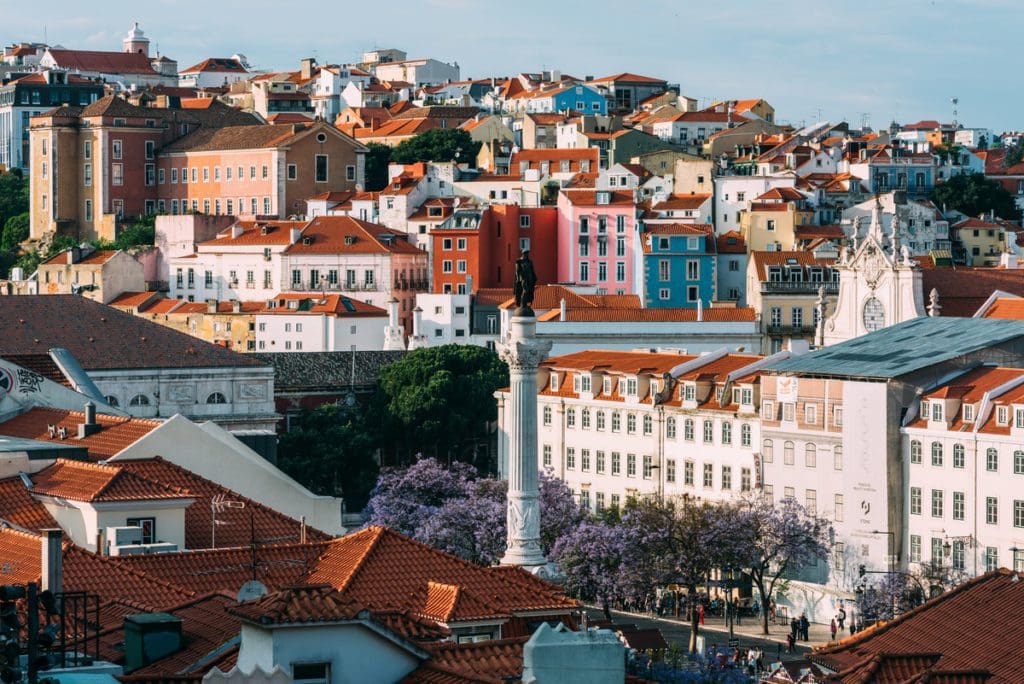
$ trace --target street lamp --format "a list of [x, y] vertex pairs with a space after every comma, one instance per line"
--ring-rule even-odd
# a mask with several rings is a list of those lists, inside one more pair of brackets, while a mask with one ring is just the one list
[[[943, 551], [945, 557], [950, 557], [950, 565], [953, 566], [953, 559], [951, 553], [953, 548], [953, 544], [958, 543], [962, 544], [964, 548], [969, 548], [973, 549], [978, 543], [972, 534], [960, 536], [944, 536]], [[971, 553], [974, 557], [973, 566], [974, 574], [977, 575], [977, 553]], [[963, 569], [965, 568], [952, 568], [954, 569]]]

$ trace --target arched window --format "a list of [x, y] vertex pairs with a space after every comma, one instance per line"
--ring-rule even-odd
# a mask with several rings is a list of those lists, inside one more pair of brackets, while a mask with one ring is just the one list
[[631, 413], [627, 415], [627, 434], [635, 434], [636, 430], [636, 415]]
[[713, 443], [713, 421], [709, 420], [705, 420], [703, 423], [703, 439], [704, 443]]
[[988, 448], [986, 452], [986, 470], [995, 472], [998, 471], [998, 463], [999, 461], [998, 450], [994, 448]]
[[673, 417], [668, 417], [666, 420], [666, 434], [667, 438], [672, 439], [676, 439], [676, 419]]
[[604, 411], [596, 411], [596, 429], [600, 431], [605, 430], [606, 426], [606, 420]]
[[590, 409], [584, 407], [581, 411], [581, 425], [583, 429], [589, 429], [591, 425], [591, 414]]
[[130, 399], [129, 406], [146, 406], [150, 405], [149, 399], [146, 395], [142, 394], [137, 394]]
[[741, 424], [741, 447], [751, 447], [751, 428], [749, 424]]
[[763, 459], [765, 463], [769, 463], [773, 462], [773, 441], [770, 439], [763, 439], [762, 452]]
[[225, 395], [219, 392], [213, 392], [207, 397], [206, 404], [226, 404], [227, 402]]
[[684, 439], [687, 441], [694, 441], [694, 423], [693, 419], [686, 418], [684, 422]]
[[621, 428], [621, 415], [617, 412], [613, 412], [611, 415], [611, 428], [612, 432], [619, 432]]
[[110, 406], [115, 407], [119, 406], [118, 398], [112, 395], [108, 395], [104, 397], [105, 402]]
[[805, 444], [805, 466], [809, 468], [816, 467], [816, 445], [812, 443]]
[[922, 459], [922, 446], [920, 441], [916, 440], [912, 440], [910, 444], [910, 459], [911, 463], [920, 464]]
[[784, 441], [784, 465], [794, 465], [794, 443], [791, 441]]
[[931, 447], [932, 466], [943, 466], [943, 446], [941, 442], [932, 442]]
[[653, 423], [651, 415], [644, 415], [642, 420], [643, 430], [643, 435], [651, 435], [653, 431]]
[[965, 448], [963, 444], [957, 443], [953, 447], [953, 468], [961, 468], [961, 469], [965, 467]]

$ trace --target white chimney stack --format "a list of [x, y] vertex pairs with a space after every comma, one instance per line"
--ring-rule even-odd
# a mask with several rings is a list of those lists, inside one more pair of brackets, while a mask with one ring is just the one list
[[697, 301], [697, 321], [701, 323], [704, 319], [703, 314], [703, 306], [702, 299], [699, 298]]
[[62, 545], [63, 537], [63, 530], [57, 529], [43, 529], [44, 538], [41, 547], [41, 590], [48, 590], [54, 593], [59, 593], [63, 591]]

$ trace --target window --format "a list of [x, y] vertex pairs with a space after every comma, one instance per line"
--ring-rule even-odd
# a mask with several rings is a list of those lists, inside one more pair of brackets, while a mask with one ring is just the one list
[[581, 429], [590, 429], [591, 423], [591, 413], [589, 408], [583, 408], [581, 411]]
[[833, 423], [834, 427], [842, 427], [843, 423], [843, 416], [842, 412], [843, 410], [841, 406], [833, 406]]
[[703, 488], [709, 488], [713, 487], [713, 464], [709, 463], [705, 463], [703, 466]]
[[843, 464], [843, 447], [838, 445], [834, 447], [833, 453], [834, 469], [841, 472]]
[[834, 520], [837, 522], [842, 522], [843, 518], [844, 494], [834, 494]]
[[795, 460], [794, 457], [794, 443], [791, 441], [784, 441], [784, 465], [793, 465]]
[[1014, 500], [1013, 511], [1013, 526], [1019, 528], [1024, 527], [1024, 501], [1020, 500]]
[[910, 562], [920, 562], [921, 558], [921, 535], [910, 535]]
[[131, 398], [129, 402], [129, 406], [135, 407], [142, 406], [146, 406], [150, 405], [149, 399], [146, 395], [142, 394], [137, 394]]
[[998, 499], [995, 497], [986, 497], [986, 523], [994, 525], [998, 523]]
[[261, 178], [265, 180], [269, 177], [268, 171], [268, 167], [267, 165], [263, 165], [261, 171]]
[[213, 272], [207, 269], [204, 273], [204, 286], [207, 288], [212, 288], [213, 284]]
[[[328, 181], [328, 155], [322, 154], [317, 154], [315, 157], [315, 182], [323, 183]], [[263, 177], [266, 177], [265, 172]]]
[[694, 463], [688, 460], [684, 462], [684, 485], [689, 486], [694, 486]]
[[542, 452], [543, 454], [543, 465], [546, 467], [550, 467], [552, 464], [552, 448], [550, 444], [544, 444]]
[[92, 159], [92, 141], [86, 140], [83, 147], [83, 158], [87, 160]]
[[782, 405], [782, 410], [783, 416], [782, 420], [788, 422], [793, 422], [795, 419], [795, 406], [793, 402], [784, 402]]
[[986, 451], [986, 470], [992, 472], [998, 471], [998, 450], [994, 448], [988, 448]]
[[773, 463], [773, 441], [770, 439], [764, 439], [762, 447], [762, 455], [765, 463]]
[[627, 414], [627, 434], [635, 434], [636, 430], [636, 416], [633, 414]]
[[346, 165], [346, 181], [356, 181], [356, 167], [352, 165]]
[[652, 457], [649, 455], [643, 455], [643, 479], [651, 479], [652, 475]]
[[207, 397], [206, 402], [208, 404], [226, 404], [227, 402], [226, 398], [224, 394], [220, 392], [213, 392]]
[[293, 181], [297, 179], [297, 164], [288, 164], [286, 173], [287, 175], [287, 180]]
[[117, 186], [123, 185], [123, 164], [119, 163], [115, 163], [111, 165], [111, 179], [112, 185]]
[[621, 475], [621, 457], [620, 453], [616, 452], [611, 452], [611, 475]]
[[684, 420], [684, 440], [689, 441], [694, 441], [694, 423], [693, 419], [688, 418]]
[[126, 518], [126, 525], [130, 527], [138, 527], [142, 529], [141, 544], [151, 544], [156, 542], [157, 538], [155, 532], [155, 518], [151, 517], [143, 518]]
[[331, 681], [330, 668], [330, 663], [292, 663], [292, 681], [296, 684], [327, 684]]
[[805, 403], [804, 409], [805, 411], [805, 423], [808, 424], [813, 425], [817, 423], [817, 408], [818, 408], [816, 404]]
[[581, 449], [581, 470], [589, 472], [591, 464], [591, 458], [589, 449]]
[[597, 473], [604, 473], [606, 468], [606, 456], [604, 451], [599, 450], [595, 452], [595, 467]]
[[566, 410], [566, 426], [569, 428], [575, 428], [576, 424], [576, 412], [574, 408], [570, 408]]
[[1018, 450], [1014, 452], [1014, 474], [1024, 474], [1024, 451]]
[[575, 448], [569, 446], [566, 450], [566, 469], [575, 469], [576, 463]]
[[627, 471], [626, 473], [627, 477], [636, 477], [636, 454], [627, 454]]
[[910, 513], [914, 515], [920, 515], [922, 507], [922, 492], [920, 487], [910, 487]]
[[751, 428], [749, 424], [745, 423], [741, 425], [741, 446], [747, 448], [751, 446]]
[[922, 460], [922, 453], [921, 442], [917, 440], [912, 440], [910, 444], [910, 462], [914, 464], [920, 464]]
[[943, 445], [939, 442], [932, 442], [931, 447], [931, 460], [933, 466], [943, 466]]
[[724, 464], [721, 469], [721, 490], [730, 490], [732, 483], [732, 467]]
[[941, 538], [933, 537], [931, 539], [931, 554], [932, 564], [941, 565], [944, 560], [943, 541]]
[[92, 200], [86, 198], [85, 203], [85, 215], [84, 217], [85, 221], [93, 221], [93, 209]]
[[953, 467], [961, 469], [965, 467], [965, 448], [962, 444], [958, 443], [953, 445]]
[[942, 490], [933, 489], [931, 492], [931, 516], [937, 518], [943, 517], [944, 513], [944, 496]]
[[816, 490], [807, 489], [805, 492], [805, 507], [809, 515], [813, 516], [817, 515], [816, 506], [817, 503]]
[[812, 468], [816, 467], [816, 445], [812, 443], [805, 444], [805, 467]]
[[621, 415], [617, 412], [613, 412], [611, 415], [611, 432], [619, 432], [621, 429]]
[[651, 435], [653, 431], [653, 421], [651, 415], [644, 415], [642, 420], [643, 430], [643, 435]]
[[1003, 426], [1007, 425], [1009, 421], [1009, 412], [1007, 406], [998, 406], [996, 414], [997, 414], [997, 424]]
[[552, 425], [552, 408], [549, 406], [543, 406], [543, 425], [548, 426]]
[[985, 571], [990, 572], [999, 568], [998, 559], [998, 549], [995, 547], [986, 547], [984, 555]]
[[116, 160], [121, 160], [123, 157], [123, 145], [121, 140], [117, 139], [112, 140], [112, 158]]
[[962, 492], [953, 492], [953, 520], [964, 520], [965, 508], [965, 494]]

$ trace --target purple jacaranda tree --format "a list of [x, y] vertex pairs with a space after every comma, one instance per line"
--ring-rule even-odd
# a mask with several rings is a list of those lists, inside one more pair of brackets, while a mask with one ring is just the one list
[[[454, 462], [449, 468], [432, 458], [425, 458], [404, 469], [387, 468], [382, 471], [365, 512], [366, 524], [386, 526], [445, 551], [480, 564], [496, 564], [505, 550], [507, 484], [495, 478], [480, 478], [471, 466]], [[539, 482], [542, 548], [547, 552], [559, 537], [576, 528], [585, 516], [566, 485], [548, 474], [541, 474]]]
[[[779, 579], [785, 575], [795, 573], [819, 560], [826, 559], [830, 550], [831, 525], [825, 520], [809, 514], [805, 508], [790, 497], [775, 503], [763, 495], [740, 500], [734, 507], [738, 551], [742, 554], [736, 564], [745, 568], [759, 592], [761, 604], [766, 606]], [[768, 634], [769, 611], [762, 612], [762, 634]]]
[[620, 588], [620, 575], [630, 572], [627, 560], [629, 553], [629, 544], [623, 526], [611, 525], [599, 520], [585, 520], [556, 540], [549, 556], [566, 578], [565, 586], [570, 593], [584, 600], [599, 602], [606, 606], [624, 598]]

